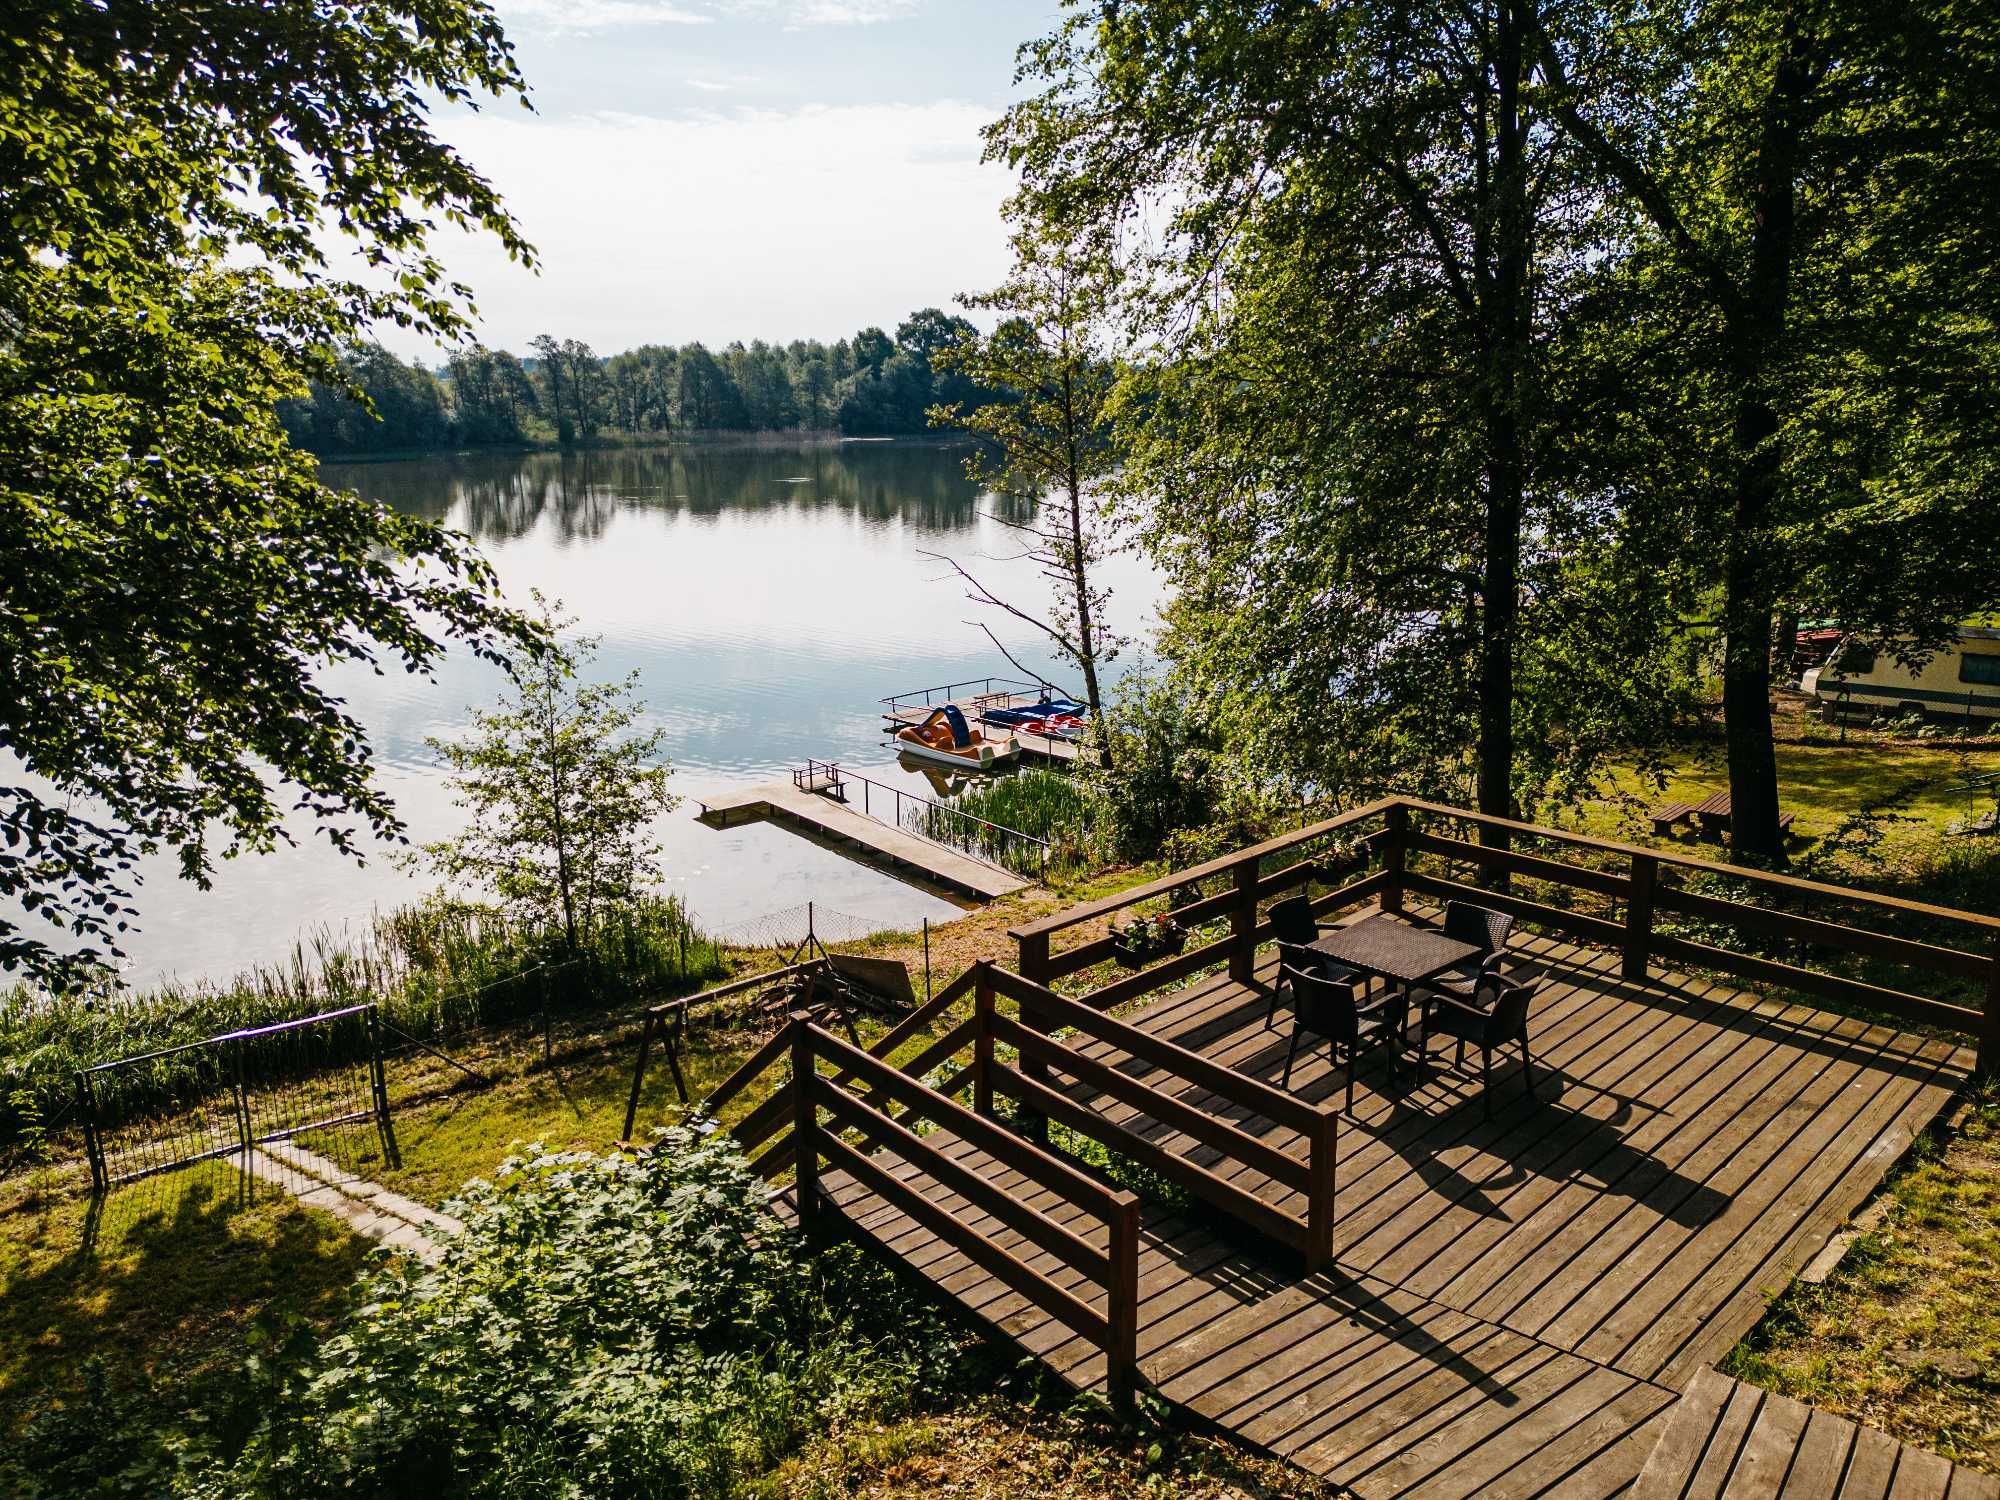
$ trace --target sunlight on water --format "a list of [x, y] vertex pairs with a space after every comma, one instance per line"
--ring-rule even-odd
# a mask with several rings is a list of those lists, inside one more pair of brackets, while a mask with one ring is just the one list
[[[927, 792], [923, 779], [899, 771], [881, 733], [878, 700], [895, 691], [1013, 671], [972, 622], [983, 619], [1022, 662], [1073, 689], [1033, 629], [970, 603], [946, 566], [925, 552], [950, 553], [1006, 597], [1039, 604], [1047, 589], [994, 509], [1016, 503], [982, 494], [962, 475], [960, 452], [931, 445], [872, 443], [473, 457], [326, 467], [328, 480], [470, 533], [492, 561], [509, 597], [525, 603], [533, 587], [562, 600], [602, 642], [600, 674], [640, 673], [641, 693], [675, 766], [674, 790], [689, 800], [661, 826], [666, 880], [706, 922], [727, 933], [806, 900], [878, 927], [953, 916], [952, 905], [767, 825], [715, 832], [693, 822], [698, 797], [727, 787], [782, 779], [809, 755]], [[178, 883], [158, 860], [141, 895], [143, 930], [129, 946], [131, 981], [216, 976], [287, 953], [302, 927], [340, 925], [422, 893], [424, 882], [393, 867], [383, 850], [359, 867], [316, 842], [225, 866], [209, 893]], [[451, 735], [500, 690], [499, 672], [459, 654], [432, 680], [344, 667], [327, 677], [370, 729], [386, 783], [418, 841], [449, 832], [456, 816], [424, 738]], [[1110, 567], [1115, 627], [1135, 638], [1149, 625], [1158, 587], [1141, 559], [1121, 556]]]

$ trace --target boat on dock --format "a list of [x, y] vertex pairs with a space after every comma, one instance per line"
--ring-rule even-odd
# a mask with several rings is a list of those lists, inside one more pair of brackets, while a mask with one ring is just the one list
[[957, 708], [970, 725], [1015, 739], [1020, 760], [1062, 766], [1095, 759], [1095, 752], [1081, 743], [1087, 707], [1047, 683], [1004, 677], [985, 677], [900, 693], [881, 700], [885, 733], [898, 736], [905, 729], [920, 725], [934, 713], [947, 706]]
[[1020, 744], [1012, 734], [996, 734], [971, 727], [963, 710], [956, 703], [947, 703], [931, 711], [921, 722], [899, 728], [895, 734], [899, 756], [924, 764], [945, 767], [964, 772], [989, 772], [1012, 764], [1020, 755]]

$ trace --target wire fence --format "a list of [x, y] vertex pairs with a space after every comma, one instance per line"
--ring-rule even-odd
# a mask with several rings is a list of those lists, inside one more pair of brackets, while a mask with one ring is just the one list
[[358, 1168], [377, 1158], [399, 1165], [382, 1062], [382, 1027], [374, 1005], [365, 1003], [260, 1028], [242, 1030], [94, 1066], [77, 1073], [77, 1097], [94, 1193], [218, 1159], [236, 1158], [247, 1168], [254, 1148], [292, 1141], [344, 1166]]
[[811, 935], [828, 944], [853, 943], [898, 926], [888, 919], [844, 913], [815, 902], [808, 902], [724, 924], [704, 917], [693, 917], [703, 931], [715, 939], [738, 947], [785, 949], [800, 947]]

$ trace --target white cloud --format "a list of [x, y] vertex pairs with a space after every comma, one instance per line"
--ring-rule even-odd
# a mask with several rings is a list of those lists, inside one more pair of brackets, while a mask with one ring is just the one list
[[995, 106], [943, 101], [925, 105], [812, 106], [793, 112], [742, 110], [675, 118], [608, 114], [582, 117], [470, 116], [456, 121], [452, 141], [499, 189], [543, 261], [539, 277], [512, 266], [491, 239], [441, 236], [436, 246], [453, 275], [476, 289], [484, 341], [519, 350], [539, 331], [588, 340], [602, 352], [658, 341], [833, 338], [996, 283], [1007, 267], [1007, 248], [999, 206], [1012, 185], [1006, 170], [978, 162], [979, 130], [998, 112]]
[[518, 22], [552, 32], [584, 32], [624, 26], [682, 25], [706, 25], [714, 18], [666, 0], [501, 0], [498, 9], [502, 22]]
[[689, 77], [683, 80], [686, 85], [699, 91], [715, 93], [730, 92], [733, 86], [729, 83], [696, 77]]
[[818, 26], [865, 26], [907, 18], [922, 8], [923, 0], [722, 0], [722, 7], [730, 13], [777, 20], [790, 29]]

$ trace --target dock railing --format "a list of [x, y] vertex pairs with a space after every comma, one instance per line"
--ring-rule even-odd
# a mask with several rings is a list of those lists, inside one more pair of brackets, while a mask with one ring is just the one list
[[890, 815], [885, 821], [914, 834], [1038, 881], [1047, 877], [1055, 850], [1052, 841], [975, 816], [955, 807], [843, 769], [838, 763], [809, 760], [805, 767], [792, 771], [793, 781], [798, 789], [832, 795], [852, 806], [854, 799], [849, 786], [859, 787], [862, 813], [873, 817], [873, 800], [883, 798]]
[[[1167, 901], [1184, 926], [1227, 919], [1227, 935], [1089, 990], [1078, 998], [1100, 1010], [1136, 999], [1222, 963], [1237, 982], [1252, 984], [1259, 949], [1272, 935], [1260, 907], [1272, 897], [1314, 883], [1333, 886], [1312, 901], [1323, 917], [1371, 900], [1399, 912], [1410, 894], [1438, 901], [1462, 900], [1508, 912], [1528, 926], [1582, 939], [1620, 954], [1623, 978], [1643, 985], [1656, 965], [1676, 965], [1731, 975], [1832, 1005], [1978, 1038], [1980, 1071], [2000, 1071], [2000, 918], [1495, 817], [1416, 799], [1392, 796], [1290, 833], [1011, 930], [1021, 974], [1044, 986], [1101, 965], [1114, 954], [1103, 922], [1130, 908]], [[1060, 949], [1055, 941], [1069, 934], [1082, 939]]]
[[895, 715], [914, 708], [926, 708], [955, 701], [965, 690], [977, 690], [975, 696], [990, 697], [998, 690], [1034, 693], [1040, 696], [1052, 696], [1055, 690], [1046, 682], [999, 676], [988, 676], [902, 692], [881, 699], [885, 716]]

